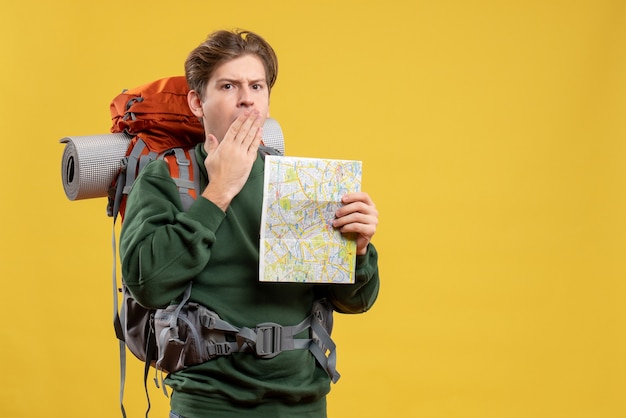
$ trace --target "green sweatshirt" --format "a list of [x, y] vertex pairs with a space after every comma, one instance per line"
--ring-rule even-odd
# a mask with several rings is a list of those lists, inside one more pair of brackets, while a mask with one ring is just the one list
[[[259, 255], [259, 237], [264, 175], [264, 160], [259, 156], [253, 166], [247, 182], [225, 213], [206, 198], [199, 197], [187, 211], [183, 211], [178, 190], [171, 177], [166, 163], [158, 161], [148, 164], [136, 180], [128, 197], [120, 243], [123, 277], [131, 292], [138, 302], [147, 307], [161, 308], [180, 298], [189, 281], [193, 281], [191, 299], [213, 310], [223, 319], [238, 327], [252, 327], [263, 322], [271, 322], [293, 326], [309, 316], [314, 300], [325, 297], [332, 301], [336, 311], [344, 313], [360, 313], [370, 309], [378, 295], [379, 281], [376, 250], [371, 243], [366, 254], [357, 258], [355, 285], [329, 285], [294, 283], [270, 283], [258, 281]], [[171, 409], [187, 418], [207, 416], [207, 411], [220, 411], [240, 416], [325, 416], [325, 395], [330, 391], [330, 379], [308, 350], [283, 351], [272, 359], [261, 359], [250, 353], [236, 353], [214, 359], [169, 375], [165, 381], [173, 390]], [[209, 183], [203, 162], [207, 155], [201, 143], [195, 150], [199, 163], [201, 190]]]

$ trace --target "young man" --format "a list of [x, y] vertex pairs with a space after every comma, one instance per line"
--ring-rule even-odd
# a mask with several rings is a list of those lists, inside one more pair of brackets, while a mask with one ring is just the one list
[[[207, 139], [194, 150], [200, 165], [201, 195], [187, 211], [183, 210], [177, 187], [171, 178], [166, 164], [161, 161], [150, 162], [137, 179], [128, 198], [121, 240], [122, 269], [126, 283], [138, 302], [147, 307], [164, 307], [179, 298], [192, 281], [191, 300], [207, 307], [234, 326], [254, 329], [257, 324], [271, 322], [286, 326], [298, 324], [310, 315], [314, 301], [324, 297], [331, 302], [334, 310], [344, 313], [360, 313], [368, 310], [376, 300], [379, 284], [376, 250], [370, 242], [378, 224], [378, 212], [367, 193], [350, 193], [343, 197], [343, 206], [337, 211], [333, 226], [343, 233], [356, 236], [357, 258], [355, 285], [327, 285], [296, 283], [261, 283], [258, 279], [260, 218], [263, 195], [264, 161], [258, 150], [262, 137], [262, 127], [269, 110], [269, 96], [277, 75], [277, 60], [271, 45], [252, 32], [217, 31], [190, 53], [185, 66], [190, 91], [188, 97], [189, 108], [203, 123]], [[330, 389], [330, 378], [308, 349], [285, 350], [273, 358], [264, 358], [248, 351], [221, 356], [170, 374], [164, 382], [173, 389], [171, 401], [172, 417], [326, 417], [326, 395]]]

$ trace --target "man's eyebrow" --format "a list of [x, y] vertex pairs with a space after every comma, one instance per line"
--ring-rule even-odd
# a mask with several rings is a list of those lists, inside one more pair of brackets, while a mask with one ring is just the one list
[[[242, 83], [244, 80], [233, 78], [224, 77], [216, 80], [216, 83], [220, 84], [222, 83], [226, 83], [235, 84]], [[254, 79], [249, 81], [249, 83], [254, 84], [263, 83], [267, 83], [266, 78], [261, 78], [257, 79]]]

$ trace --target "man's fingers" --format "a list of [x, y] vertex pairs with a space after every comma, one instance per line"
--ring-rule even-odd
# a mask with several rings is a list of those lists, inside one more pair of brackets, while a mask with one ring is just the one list
[[248, 118], [244, 123], [239, 133], [242, 135], [241, 143], [243, 147], [249, 149], [254, 148], [256, 153], [256, 148], [258, 148], [258, 144], [254, 146], [257, 142], [260, 143], [262, 135], [262, 126], [265, 119], [255, 110]]
[[371, 206], [375, 206], [375, 205], [368, 193], [364, 192], [355, 192], [346, 194], [342, 198], [342, 203], [347, 204], [360, 201], [367, 205]]
[[231, 126], [230, 130], [233, 136], [233, 141], [238, 144], [248, 148], [254, 140], [258, 130], [262, 125], [263, 122], [258, 111], [254, 110], [255, 111], [247, 111], [240, 115]]
[[259, 127], [256, 132], [256, 134], [252, 141], [251, 141], [249, 145], [248, 150], [253, 152], [256, 153], [262, 141], [263, 129], [263, 127]]
[[346, 204], [338, 209], [337, 208], [336, 215], [337, 218], [341, 218], [352, 213], [360, 213], [378, 218], [378, 212], [376, 208], [373, 204], [367, 204], [361, 201], [356, 201], [351, 203]]
[[339, 217], [333, 220], [333, 226], [336, 228], [342, 228], [348, 225], [354, 224], [365, 225], [370, 225], [375, 228], [378, 223], [378, 218], [375, 216], [358, 212], [354, 212], [349, 214]]
[[231, 125], [228, 130], [224, 138], [224, 140], [230, 139], [236, 141], [241, 131], [244, 127], [245, 123], [249, 117], [249, 112], [245, 112], [240, 114]]
[[343, 234], [357, 234], [357, 250], [358, 254], [363, 254], [370, 240], [376, 232], [378, 221], [378, 211], [368, 194], [363, 192], [347, 193], [342, 199], [343, 206], [336, 211], [336, 218], [333, 222], [333, 226]]

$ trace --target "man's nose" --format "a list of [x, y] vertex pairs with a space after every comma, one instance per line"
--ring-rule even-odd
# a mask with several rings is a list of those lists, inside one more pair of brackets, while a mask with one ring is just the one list
[[240, 89], [239, 106], [240, 107], [250, 107], [254, 105], [254, 102], [252, 92], [248, 87]]

